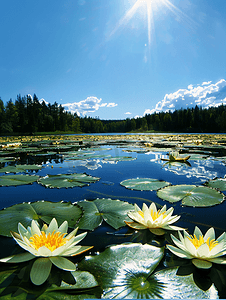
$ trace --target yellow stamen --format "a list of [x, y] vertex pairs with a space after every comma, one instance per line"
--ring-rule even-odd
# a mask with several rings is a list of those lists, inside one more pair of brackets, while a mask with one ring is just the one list
[[[151, 211], [151, 215], [153, 220], [154, 221], [162, 215], [163, 215], [163, 219], [167, 216], [163, 214], [166, 212], [165, 211], [161, 213], [160, 214], [160, 210], [159, 210], [156, 212], [155, 213], [152, 209]], [[142, 216], [140, 217], [144, 218], [144, 214], [143, 211], [138, 211], [138, 213]]]
[[64, 245], [67, 241], [66, 237], [65, 239], [64, 237], [64, 233], [58, 232], [55, 233], [54, 231], [50, 234], [49, 232], [47, 236], [44, 231], [41, 231], [41, 235], [36, 234], [29, 238], [31, 239], [28, 240], [32, 241], [30, 243], [37, 251], [40, 247], [44, 246], [50, 250], [53, 251], [58, 248]]
[[193, 234], [195, 235], [187, 238], [192, 242], [196, 249], [200, 247], [202, 244], [206, 243], [209, 247], [209, 250], [211, 250], [219, 243], [213, 239], [211, 240], [210, 241], [210, 236], [206, 241], [205, 243], [203, 236], [201, 235], [200, 234], [199, 239], [197, 238], [195, 234]]

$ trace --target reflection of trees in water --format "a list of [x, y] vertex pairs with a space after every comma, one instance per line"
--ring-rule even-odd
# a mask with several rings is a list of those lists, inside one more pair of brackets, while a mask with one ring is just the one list
[[220, 167], [224, 167], [224, 163], [210, 159], [199, 160], [195, 161], [189, 161], [191, 166], [185, 163], [173, 162], [166, 163], [160, 159], [163, 157], [162, 153], [151, 153], [153, 154], [155, 158], [150, 160], [152, 162], [160, 164], [163, 166], [164, 170], [172, 172], [178, 175], [182, 175], [187, 177], [188, 178], [195, 177], [200, 179], [204, 181], [215, 178], [216, 177], [220, 177], [224, 175], [226, 171], [222, 172]]

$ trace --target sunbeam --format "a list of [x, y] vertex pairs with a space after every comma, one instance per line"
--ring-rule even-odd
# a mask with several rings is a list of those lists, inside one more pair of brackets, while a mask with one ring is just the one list
[[137, 0], [133, 5], [125, 14], [119, 21], [118, 23], [113, 30], [110, 35], [110, 37], [115, 34], [118, 30], [126, 26], [128, 23], [134, 16], [138, 11], [139, 8], [143, 9], [144, 13], [144, 19], [146, 16], [147, 20], [148, 44], [150, 49], [151, 44], [152, 34], [154, 31], [154, 14], [152, 13], [160, 11], [164, 6], [174, 14], [178, 22], [185, 22], [190, 26], [188, 27], [193, 28], [195, 23], [192, 19], [187, 16], [187, 15], [174, 5], [168, 0]]

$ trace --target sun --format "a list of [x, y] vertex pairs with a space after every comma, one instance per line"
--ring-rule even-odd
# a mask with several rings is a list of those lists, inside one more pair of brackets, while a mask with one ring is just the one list
[[125, 14], [120, 20], [113, 30], [110, 35], [111, 36], [120, 28], [125, 27], [138, 11], [138, 9], [142, 9], [145, 12], [147, 21], [147, 22], [148, 44], [150, 49], [152, 34], [154, 30], [154, 16], [153, 14], [154, 10], [156, 12], [160, 11], [163, 7], [165, 7], [170, 11], [173, 13], [176, 18], [177, 21], [182, 22], [182, 21], [187, 23], [191, 26], [192, 26], [193, 20], [192, 20], [184, 13], [178, 8], [174, 5], [168, 0], [136, 0], [134, 4], [132, 6]]

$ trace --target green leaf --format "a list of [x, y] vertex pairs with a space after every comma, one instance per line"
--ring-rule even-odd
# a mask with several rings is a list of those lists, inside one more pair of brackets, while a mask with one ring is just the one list
[[52, 219], [56, 218], [58, 225], [62, 224], [66, 219], [68, 222], [68, 226], [72, 228], [76, 227], [78, 221], [81, 217], [83, 213], [81, 208], [76, 204], [71, 204], [71, 202], [56, 202], [42, 201], [39, 201], [31, 203], [31, 205], [37, 213], [38, 217], [39, 218], [43, 220], [45, 222], [49, 224]]
[[36, 181], [38, 180], [39, 176], [35, 175], [2, 175], [4, 176], [0, 176], [0, 186], [16, 186], [20, 185], [31, 184]]
[[215, 178], [217, 179], [210, 180], [205, 183], [205, 185], [212, 188], [219, 189], [221, 191], [225, 191], [226, 189], [226, 178]]
[[33, 264], [31, 269], [30, 276], [31, 281], [36, 285], [40, 285], [44, 283], [47, 279], [48, 278], [51, 271], [52, 263], [49, 258], [39, 257], [41, 258], [37, 258]]
[[11, 237], [10, 231], [13, 231], [18, 232], [18, 223], [20, 222], [26, 228], [31, 225], [31, 222], [34, 218], [34, 220], [38, 219], [38, 217], [37, 213], [31, 205], [27, 203], [23, 203], [21, 204], [17, 204], [10, 207], [4, 209], [0, 211], [0, 235], [7, 236]]
[[77, 204], [84, 209], [84, 214], [80, 220], [78, 225], [80, 229], [91, 230], [95, 229], [99, 225], [101, 224], [103, 220], [107, 222], [110, 226], [116, 229], [126, 225], [124, 221], [128, 221], [131, 219], [127, 215], [128, 212], [134, 209], [133, 205], [123, 201], [101, 198], [103, 199], [97, 199], [93, 201], [82, 201]]
[[225, 198], [224, 194], [214, 189], [207, 187], [203, 186], [187, 185], [177, 185], [173, 186], [169, 186], [161, 189], [157, 191], [157, 196], [162, 199], [170, 202], [171, 203], [177, 202], [181, 200], [182, 200], [182, 205], [190, 206], [195, 207], [206, 207], [211, 206], [222, 203], [225, 199]]
[[72, 174], [68, 174], [52, 175], [48, 175], [39, 179], [38, 182], [46, 187], [53, 188], [66, 188], [81, 187], [87, 185], [89, 185], [89, 183], [93, 183], [99, 180], [101, 178], [90, 176], [84, 173], [76, 173]]
[[0, 211], [0, 235], [9, 236], [11, 237], [10, 231], [18, 232], [18, 224], [19, 222], [26, 228], [31, 225], [31, 220], [37, 220], [41, 219], [45, 222], [49, 224], [52, 218], [56, 218], [59, 225], [63, 223], [66, 219], [68, 222], [68, 226], [72, 228], [76, 227], [78, 221], [82, 215], [82, 209], [78, 205], [74, 205], [69, 202], [60, 202], [36, 201], [38, 202], [17, 204], [10, 207], [4, 209]]
[[43, 167], [40, 165], [17, 165], [15, 166], [7, 166], [1, 169], [0, 168], [0, 173], [13, 173], [26, 172], [28, 170], [33, 170], [37, 171], [41, 169]]
[[133, 243], [129, 244], [124, 244], [115, 246], [111, 246], [99, 255], [86, 257], [78, 264], [79, 270], [86, 270], [92, 273], [95, 277], [99, 284], [104, 290], [104, 298], [123, 298], [127, 295], [127, 298], [147, 298], [149, 289], [156, 290], [158, 286], [149, 285], [146, 281], [150, 273], [152, 273], [160, 262], [164, 253], [164, 248], [160, 248], [147, 244], [143, 245], [138, 243]]
[[136, 157], [126, 156], [118, 156], [114, 157], [104, 158], [103, 161], [107, 161], [111, 162], [112, 160], [112, 162], [125, 161], [129, 161], [136, 160]]
[[130, 179], [122, 181], [120, 184], [125, 187], [129, 189], [136, 190], [141, 190], [139, 191], [146, 190], [150, 191], [154, 190], [157, 190], [166, 186], [170, 185], [170, 183], [165, 181], [161, 181], [156, 179], [148, 178], [133, 178], [135, 179]]

